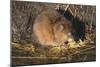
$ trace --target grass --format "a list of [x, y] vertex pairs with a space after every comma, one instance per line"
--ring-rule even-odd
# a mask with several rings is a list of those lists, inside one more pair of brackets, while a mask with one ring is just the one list
[[[73, 62], [88, 61], [95, 61], [96, 59], [96, 53], [95, 48], [96, 50], [96, 46], [95, 44], [93, 45], [92, 43], [92, 45], [88, 43], [88, 41], [81, 42], [81, 41], [78, 43], [74, 43], [74, 46], [68, 46], [70, 47], [63, 46], [57, 47], [47, 48], [49, 49], [38, 48], [34, 47], [30, 42], [30, 44], [26, 44], [22, 45], [23, 44], [14, 43], [10, 44], [12, 45], [12, 58], [13, 64], [21, 65], [25, 64], [23, 65], [28, 64], [41, 64], [52, 63], [56, 63], [69, 62]], [[84, 47], [83, 45], [84, 43]]]

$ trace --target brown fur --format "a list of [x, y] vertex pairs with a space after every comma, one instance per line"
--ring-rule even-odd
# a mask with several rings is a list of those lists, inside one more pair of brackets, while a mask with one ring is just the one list
[[44, 46], [55, 46], [64, 45], [64, 42], [68, 41], [69, 38], [72, 38], [73, 40], [71, 33], [73, 30], [71, 23], [60, 14], [56, 11], [54, 10], [48, 10], [50, 9], [46, 10], [41, 13], [36, 17], [35, 22], [33, 26], [33, 31], [36, 36], [37, 37], [40, 44]]

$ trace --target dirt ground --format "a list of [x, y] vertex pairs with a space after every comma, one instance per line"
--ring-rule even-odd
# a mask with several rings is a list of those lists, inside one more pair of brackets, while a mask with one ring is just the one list
[[[15, 65], [13, 66], [19, 65], [42, 64], [62, 63], [77, 62], [94, 61], [96, 61], [96, 6], [92, 5], [91, 6], [87, 5], [83, 5], [65, 4], [54, 4], [48, 3], [30, 2], [12, 1], [11, 2], [11, 58], [12, 64], [10, 65]], [[30, 22], [33, 21], [35, 21], [34, 20], [38, 14], [40, 14], [43, 10], [51, 8], [55, 10], [57, 9], [61, 9], [65, 11], [61, 14], [64, 14], [71, 22], [75, 22], [75, 23], [79, 22], [85, 25], [84, 34], [84, 40], [83, 40], [80, 38], [77, 42], [73, 43], [71, 43], [71, 46], [67, 47], [55, 47], [44, 49], [40, 48], [36, 48], [35, 49], [34, 44], [38, 44], [34, 42], [33, 44], [32, 40], [36, 41], [35, 40], [35, 39], [36, 38], [32, 39], [32, 26], [34, 22]], [[81, 28], [82, 26], [80, 25], [79, 27]], [[79, 30], [77, 31], [83, 31], [81, 30], [77, 29]], [[67, 13], [65, 12], [69, 12], [69, 14]], [[80, 34], [79, 32], [78, 34]]]

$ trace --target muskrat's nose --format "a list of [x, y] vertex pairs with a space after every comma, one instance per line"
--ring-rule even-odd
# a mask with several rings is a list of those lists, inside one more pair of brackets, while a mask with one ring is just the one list
[[64, 44], [68, 44], [70, 42], [66, 41], [65, 40]]

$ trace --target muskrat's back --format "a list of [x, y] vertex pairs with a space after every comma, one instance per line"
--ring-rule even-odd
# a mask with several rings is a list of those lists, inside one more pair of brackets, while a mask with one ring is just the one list
[[68, 41], [73, 39], [71, 34], [73, 31], [73, 29], [71, 24], [67, 19], [66, 20], [64, 16], [59, 13], [55, 10], [51, 9], [47, 10], [45, 10], [38, 15], [35, 20], [35, 22], [33, 26], [33, 31], [39, 42], [42, 46], [57, 46], [67, 44]]

